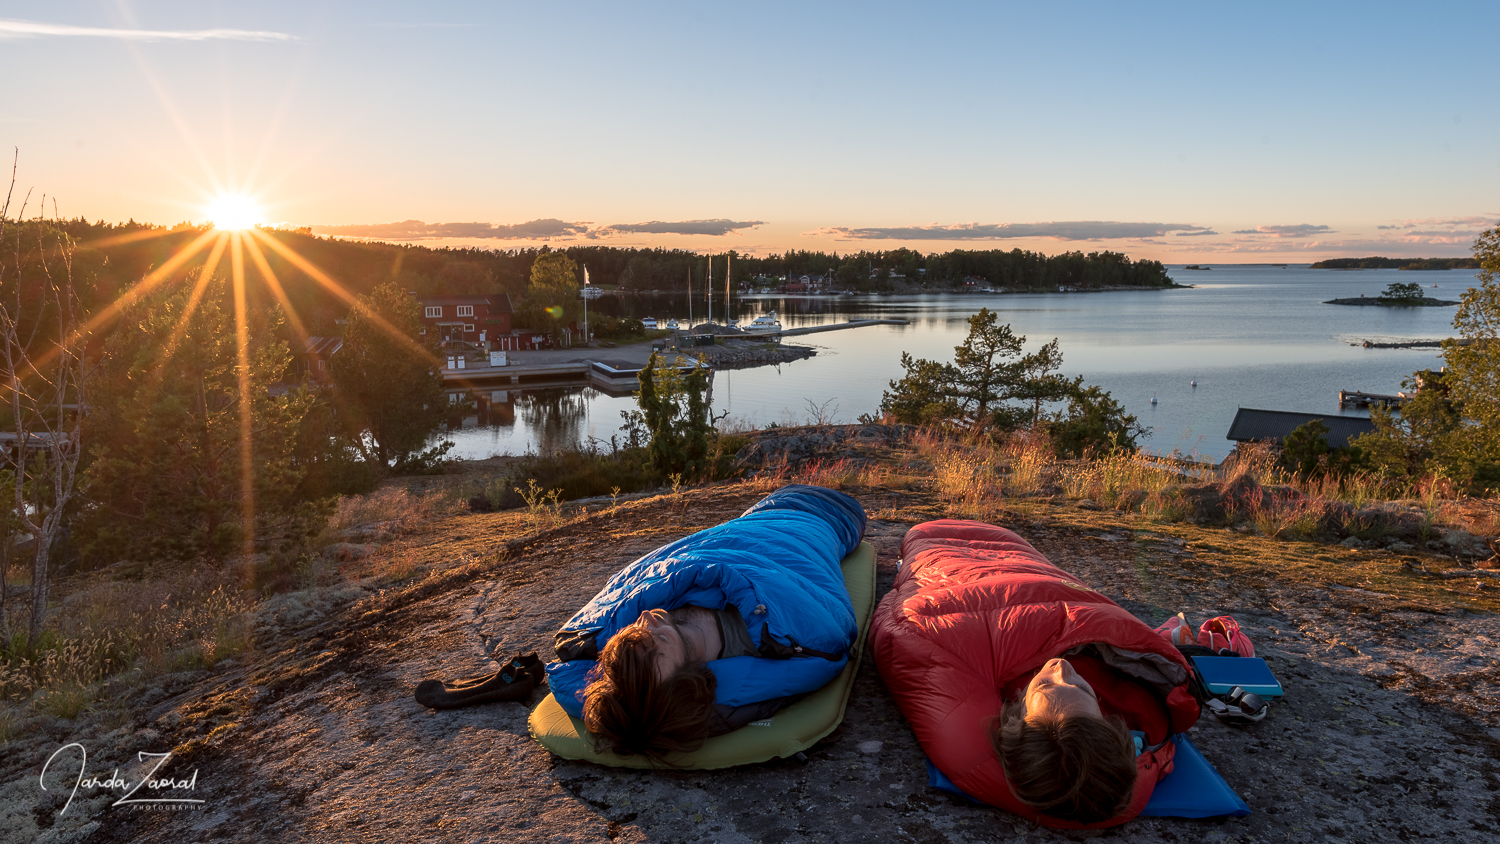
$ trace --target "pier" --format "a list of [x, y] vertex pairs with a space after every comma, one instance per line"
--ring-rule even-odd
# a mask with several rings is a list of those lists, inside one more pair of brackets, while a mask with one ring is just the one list
[[850, 320], [844, 323], [834, 323], [825, 325], [802, 328], [785, 329], [778, 331], [767, 331], [747, 332], [743, 335], [729, 335], [736, 337], [776, 336], [783, 337], [810, 334], [876, 325], [907, 325], [911, 323], [907, 320], [899, 319], [862, 319], [860, 320]]
[[1338, 395], [1340, 408], [1346, 407], [1365, 408], [1373, 406], [1386, 407], [1399, 407], [1411, 399], [1409, 397], [1401, 394], [1395, 395], [1371, 394], [1357, 391], [1347, 391], [1341, 390]]
[[[463, 367], [443, 367], [440, 372], [445, 387], [449, 390], [486, 391], [588, 385], [612, 395], [626, 395], [638, 388], [638, 373], [645, 365], [654, 344], [644, 342], [614, 349], [588, 349], [509, 353], [507, 365], [493, 366], [484, 361], [463, 361]], [[712, 335], [721, 340], [739, 340], [753, 343], [762, 338], [792, 336], [886, 324], [907, 325], [910, 321], [898, 319], [864, 319], [826, 325], [770, 331]], [[691, 357], [692, 346], [683, 351], [669, 349], [664, 354], [677, 355], [676, 365], [684, 372], [696, 365]], [[577, 353], [577, 358], [559, 362], [557, 356]], [[597, 355], [597, 358], [583, 358], [585, 354]], [[685, 330], [680, 336], [689, 336]]]

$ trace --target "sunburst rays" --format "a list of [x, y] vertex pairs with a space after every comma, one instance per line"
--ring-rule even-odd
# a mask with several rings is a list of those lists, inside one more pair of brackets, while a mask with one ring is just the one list
[[[180, 345], [214, 278], [219, 274], [227, 254], [234, 312], [238, 404], [238, 463], [240, 471], [241, 517], [245, 524], [243, 551], [247, 556], [254, 550], [256, 513], [254, 475], [255, 464], [254, 380], [251, 376], [250, 298], [248, 292], [251, 268], [281, 308], [292, 334], [294, 351], [301, 349], [309, 335], [305, 316], [298, 313], [286, 286], [273, 268], [266, 252], [276, 255], [331, 296], [370, 319], [391, 341], [435, 367], [440, 366], [436, 355], [367, 307], [354, 292], [269, 232], [253, 226], [242, 229], [215, 228], [203, 230], [117, 298], [91, 316], [77, 331], [76, 341], [111, 323], [131, 306], [183, 274], [190, 263], [204, 253], [202, 265], [150, 377], [157, 379], [166, 377], [172, 358], [182, 352]], [[170, 234], [171, 230], [158, 229], [110, 238], [88, 244], [95, 247], [127, 243]]]

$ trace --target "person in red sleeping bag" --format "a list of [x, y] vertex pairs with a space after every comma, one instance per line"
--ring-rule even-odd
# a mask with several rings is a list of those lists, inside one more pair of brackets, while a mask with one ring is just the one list
[[868, 642], [882, 677], [932, 763], [968, 795], [1048, 826], [1074, 828], [1114, 826], [1135, 817], [1144, 808], [1157, 781], [1171, 769], [1175, 748], [1169, 737], [1194, 725], [1201, 709], [1190, 690], [1188, 660], [1153, 629], [1075, 577], [1054, 566], [1032, 546], [1009, 530], [974, 521], [940, 520], [914, 526], [903, 539], [901, 566], [892, 589], [883, 597], [872, 620]]

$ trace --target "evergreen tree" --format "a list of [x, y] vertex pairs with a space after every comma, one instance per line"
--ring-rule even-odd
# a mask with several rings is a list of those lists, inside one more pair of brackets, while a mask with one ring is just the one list
[[1479, 283], [1464, 294], [1454, 319], [1454, 326], [1468, 345], [1446, 344], [1444, 350], [1453, 400], [1462, 407], [1463, 416], [1470, 423], [1464, 437], [1465, 454], [1459, 459], [1470, 468], [1478, 490], [1500, 489], [1500, 225], [1481, 233], [1474, 246], [1474, 256], [1480, 263]]
[[684, 374], [653, 352], [639, 376], [640, 387], [636, 395], [641, 420], [649, 437], [648, 453], [652, 468], [664, 476], [681, 473], [684, 477], [699, 477], [708, 470], [713, 430], [705, 399], [709, 370], [700, 364]]
[[449, 441], [428, 449], [425, 444], [444, 422], [450, 410], [434, 360], [416, 343], [420, 326], [416, 301], [393, 283], [386, 282], [360, 298], [348, 317], [343, 346], [331, 359], [331, 369], [344, 431], [369, 464], [381, 475], [392, 469], [402, 472], [430, 469], [453, 445]]
[[125, 309], [120, 327], [111, 338], [85, 427], [93, 459], [87, 468], [87, 500], [77, 531], [85, 551], [95, 557], [144, 559], [221, 556], [238, 548], [256, 527], [299, 508], [295, 491], [301, 476], [292, 459], [298, 427], [313, 400], [304, 391], [272, 396], [268, 388], [284, 374], [291, 360], [286, 342], [275, 339], [280, 323], [279, 311], [247, 314], [249, 344], [244, 356], [249, 368], [241, 380], [235, 317], [227, 283], [217, 278], [145, 299]]

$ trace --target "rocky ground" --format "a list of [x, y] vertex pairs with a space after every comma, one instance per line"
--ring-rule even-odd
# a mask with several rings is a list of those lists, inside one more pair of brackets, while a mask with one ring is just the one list
[[[401, 588], [342, 587], [285, 596], [262, 610], [255, 656], [243, 663], [180, 678], [143, 696], [138, 720], [16, 741], [2, 798], [6, 841], [480, 841], [969, 842], [1107, 838], [1124, 842], [1500, 840], [1500, 627], [1489, 596], [1426, 577], [1387, 550], [1283, 542], [1219, 529], [1149, 523], [1136, 515], [1053, 501], [1022, 501], [996, 517], [1153, 626], [1180, 609], [1195, 621], [1224, 612], [1236, 616], [1287, 687], [1287, 698], [1260, 724], [1236, 730], [1205, 716], [1190, 736], [1255, 812], [1236, 820], [1139, 819], [1101, 834], [1053, 832], [927, 787], [922, 753], [868, 660], [862, 665], [843, 725], [808, 752], [806, 762], [788, 760], [719, 772], [624, 772], [553, 758], [527, 736], [527, 713], [541, 698], [438, 713], [419, 707], [410, 694], [419, 679], [486, 673], [517, 650], [549, 653], [553, 632], [624, 562], [666, 541], [734, 516], [768, 490], [764, 480], [639, 499], [537, 531], [508, 513], [454, 516], [403, 542], [449, 564]], [[195, 807], [178, 811], [114, 805], [102, 789], [81, 788], [67, 812], [58, 814], [78, 768], [77, 757], [59, 756], [39, 790], [36, 780], [49, 753], [71, 740], [89, 748], [88, 775], [138, 777], [134, 753], [177, 748], [168, 776], [196, 776]], [[867, 536], [879, 554], [879, 594], [890, 588], [901, 537], [911, 524], [949, 512], [921, 488], [853, 489], [873, 517]], [[1386, 580], [1359, 580], [1338, 573], [1376, 571]]]

